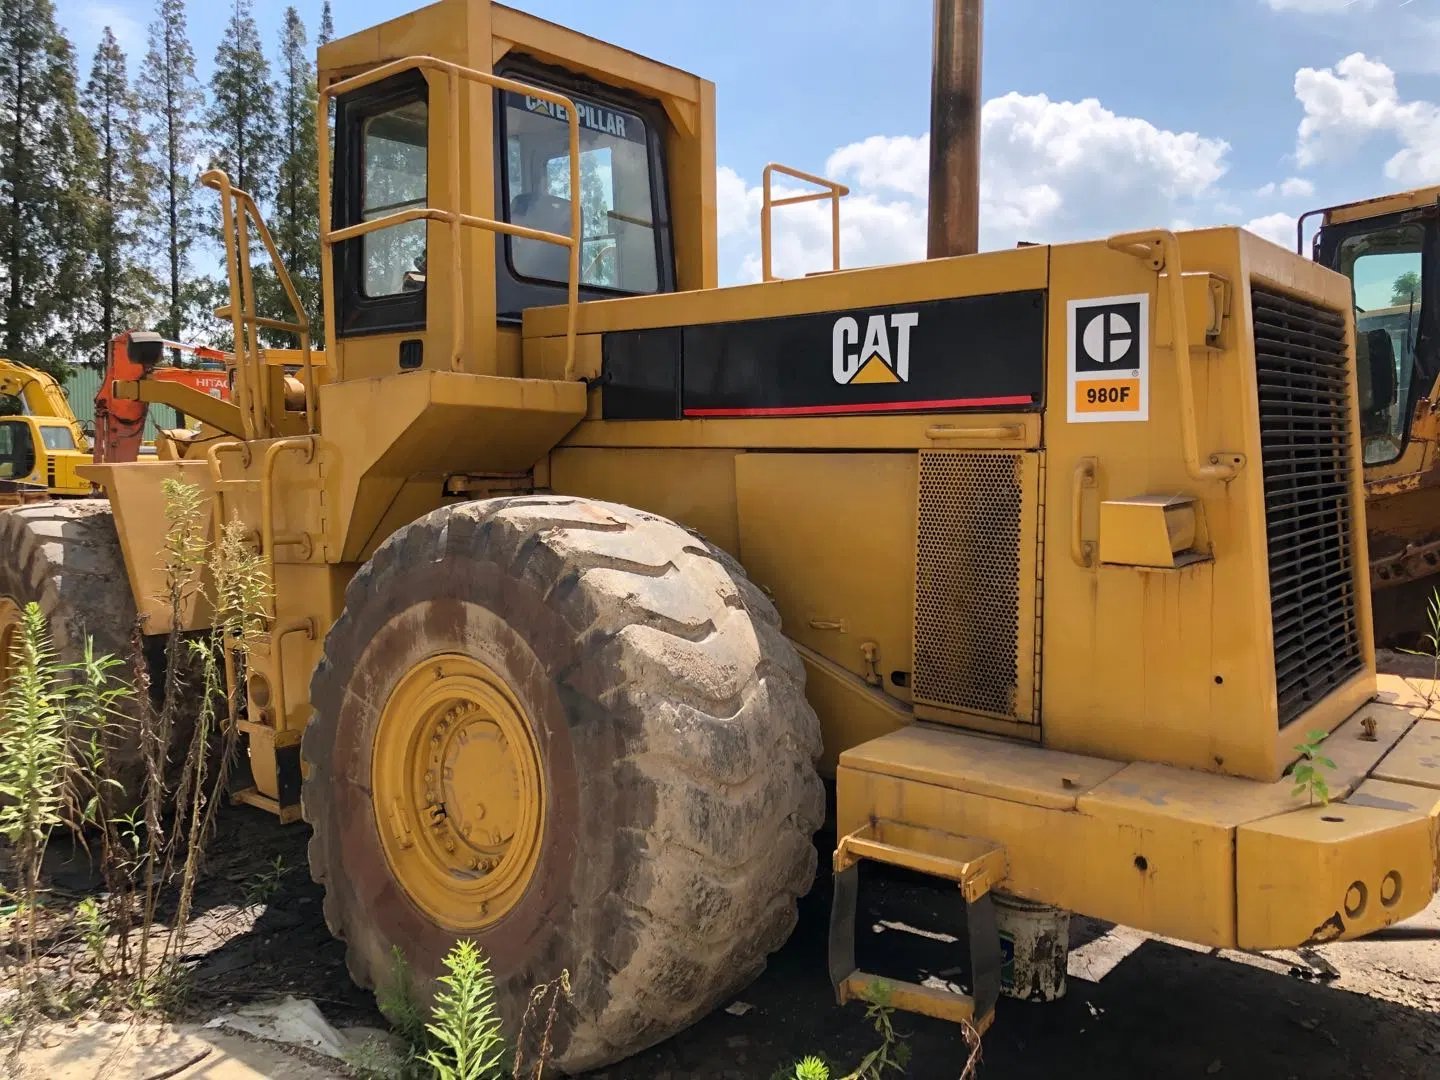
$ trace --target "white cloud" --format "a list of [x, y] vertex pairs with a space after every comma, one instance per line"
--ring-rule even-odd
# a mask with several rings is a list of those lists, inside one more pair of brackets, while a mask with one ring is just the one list
[[[1291, 177], [1278, 184], [1274, 182], [1269, 182], [1256, 189], [1255, 196], [1262, 198], [1268, 198], [1273, 196], [1277, 193], [1286, 198], [1308, 198], [1314, 195], [1315, 187], [1310, 180], [1300, 177]], [[1238, 208], [1230, 207], [1225, 207], [1225, 212], [1238, 212]]]
[[1406, 184], [1422, 184], [1440, 177], [1440, 107], [1423, 100], [1401, 101], [1393, 70], [1357, 52], [1345, 57], [1332, 68], [1301, 68], [1296, 75], [1293, 89], [1305, 112], [1298, 129], [1296, 159], [1302, 167], [1350, 156], [1368, 139], [1378, 135], [1393, 138], [1401, 148], [1386, 160], [1383, 172], [1389, 179]]
[[1296, 217], [1282, 212], [1277, 212], [1247, 221], [1243, 228], [1292, 251], [1295, 244]]
[[[1228, 144], [1222, 139], [1161, 129], [1142, 119], [1117, 115], [1093, 99], [1071, 102], [1013, 92], [986, 102], [982, 111], [981, 239], [983, 248], [1010, 247], [1018, 240], [1051, 241], [1088, 237], [1173, 220], [1183, 213], [1215, 213], [1216, 184], [1226, 172]], [[845, 266], [871, 265], [924, 257], [928, 182], [928, 136], [874, 135], [836, 150], [826, 162], [825, 174], [850, 186], [853, 193], [842, 202], [842, 259]], [[829, 267], [830, 259], [829, 203], [815, 202], [775, 210], [775, 271], [782, 276]], [[745, 278], [759, 278], [755, 245], [761, 201], [759, 190], [725, 167], [718, 174], [719, 226], [722, 237], [750, 242], [737, 261]]]
[[[132, 71], [137, 68], [143, 58], [147, 40], [144, 26], [123, 7], [106, 4], [90, 4], [83, 9], [82, 20], [90, 28], [109, 26], [122, 49], [128, 54]], [[83, 73], [88, 70], [88, 56], [77, 57]], [[98, 43], [99, 37], [98, 31], [95, 36]]]
[[1268, 7], [1276, 11], [1291, 11], [1307, 14], [1333, 14], [1367, 10], [1374, 5], [1375, 0], [1264, 0]]

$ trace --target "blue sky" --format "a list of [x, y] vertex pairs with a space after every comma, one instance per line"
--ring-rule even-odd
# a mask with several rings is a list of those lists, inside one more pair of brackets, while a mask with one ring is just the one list
[[[1244, 224], [1277, 240], [1293, 232], [1293, 215], [1314, 206], [1440, 180], [1440, 63], [1440, 0], [991, 0], [985, 24], [983, 247], [1075, 238], [1156, 225]], [[754, 277], [759, 170], [771, 159], [840, 177], [855, 191], [842, 210], [846, 264], [885, 262], [923, 255], [925, 133], [928, 125], [931, 0], [730, 0], [723, 4], [645, 0], [518, 0], [514, 6], [705, 76], [717, 84], [723, 279]], [[77, 44], [83, 76], [102, 25], [110, 23], [138, 65], [154, 4], [129, 0], [58, 0], [61, 21]], [[786, 211], [777, 231], [782, 274], [816, 268], [828, 254], [828, 220], [818, 204]], [[369, 0], [335, 0], [336, 33], [345, 35], [420, 5]], [[191, 32], [204, 79], [229, 6], [217, 0], [190, 6]], [[284, 4], [257, 0], [254, 10], [273, 49]], [[304, 0], [298, 5], [313, 34], [320, 2]]]

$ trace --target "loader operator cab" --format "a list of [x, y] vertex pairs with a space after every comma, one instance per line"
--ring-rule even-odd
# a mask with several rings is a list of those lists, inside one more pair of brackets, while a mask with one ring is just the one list
[[1345, 275], [1351, 282], [1355, 310], [1357, 371], [1365, 465], [1382, 465], [1397, 460], [1405, 450], [1416, 402], [1428, 392], [1440, 367], [1436, 354], [1436, 304], [1426, 302], [1426, 283], [1432, 278], [1437, 224], [1433, 208], [1322, 226], [1315, 240], [1315, 259]]
[[[569, 235], [572, 198], [581, 203], [580, 300], [674, 291], [677, 283], [666, 193], [664, 134], [667, 124], [664, 110], [655, 102], [520, 55], [496, 65], [495, 74], [564, 95], [578, 106], [580, 191], [570, 192], [569, 120], [564, 107], [532, 95], [503, 91], [494, 93], [494, 216], [505, 223], [546, 233]], [[352, 225], [437, 204], [438, 157], [429, 145], [445, 127], [428, 100], [439, 84], [413, 69], [337, 99], [335, 197], [336, 225]], [[420, 329], [427, 325], [426, 289], [433, 225], [422, 218], [382, 228], [337, 247], [337, 294], [340, 337]], [[569, 249], [539, 240], [498, 234], [494, 236], [496, 317], [499, 325], [517, 325], [525, 309], [562, 303], [567, 289]]]

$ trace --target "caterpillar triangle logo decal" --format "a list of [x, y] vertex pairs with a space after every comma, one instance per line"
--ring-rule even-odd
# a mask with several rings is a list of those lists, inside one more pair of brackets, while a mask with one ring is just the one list
[[832, 328], [832, 373], [835, 383], [842, 385], [898, 383], [909, 382], [909, 373], [911, 332], [919, 323], [919, 314], [915, 312], [898, 312], [888, 316], [877, 314], [866, 317], [863, 338], [859, 319], [848, 315], [836, 319]]
[[899, 378], [878, 354], [872, 354], [850, 381], [851, 384], [867, 384], [900, 383]]

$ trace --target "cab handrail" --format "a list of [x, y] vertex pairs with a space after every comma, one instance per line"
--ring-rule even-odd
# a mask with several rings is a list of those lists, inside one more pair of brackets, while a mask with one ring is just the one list
[[[418, 220], [431, 220], [451, 225], [451, 282], [453, 306], [451, 370], [461, 371], [465, 326], [464, 313], [467, 291], [464, 284], [461, 228], [471, 227], [569, 248], [564, 379], [569, 382], [574, 376], [581, 239], [579, 141], [578, 113], [573, 101], [563, 94], [432, 57], [416, 55], [395, 60], [327, 86], [320, 91], [317, 104], [317, 129], [327, 131], [330, 100], [408, 70], [427, 70], [445, 74], [448, 86], [448, 127], [450, 192], [458, 200], [461, 187], [460, 82], [467, 80], [504, 91], [535, 97], [563, 108], [568, 122], [571, 207], [570, 236], [515, 225], [498, 219], [464, 213], [454, 208], [411, 208], [338, 229], [330, 228], [333, 210], [330, 188], [330, 150], [327, 138], [319, 140], [322, 220], [322, 274], [333, 273], [329, 253], [334, 245], [378, 230]], [[336, 379], [343, 378], [340, 354], [336, 353]]]
[[[779, 280], [772, 271], [772, 210], [777, 207], [823, 200], [831, 200], [832, 224], [832, 259], [834, 272], [840, 270], [840, 198], [849, 194], [848, 186], [777, 163], [772, 162], [765, 166], [762, 178], [761, 239], [762, 257], [762, 280], [767, 281]], [[775, 172], [825, 189], [826, 190], [781, 197], [777, 199], [772, 197], [772, 176]]]
[[[312, 362], [309, 320], [292, 280], [252, 195], [233, 186], [225, 171], [212, 168], [201, 175], [200, 182], [220, 193], [223, 231], [226, 250], [230, 303], [214, 311], [217, 317], [230, 319], [233, 327], [237, 401], [247, 439], [266, 438], [272, 434], [264, 398], [264, 367], [259, 332], [262, 328], [295, 334], [299, 338], [304, 374], [306, 432], [316, 433], [315, 381]], [[296, 319], [292, 322], [259, 316], [252, 274], [249, 234], [252, 224], [266, 251]]]

